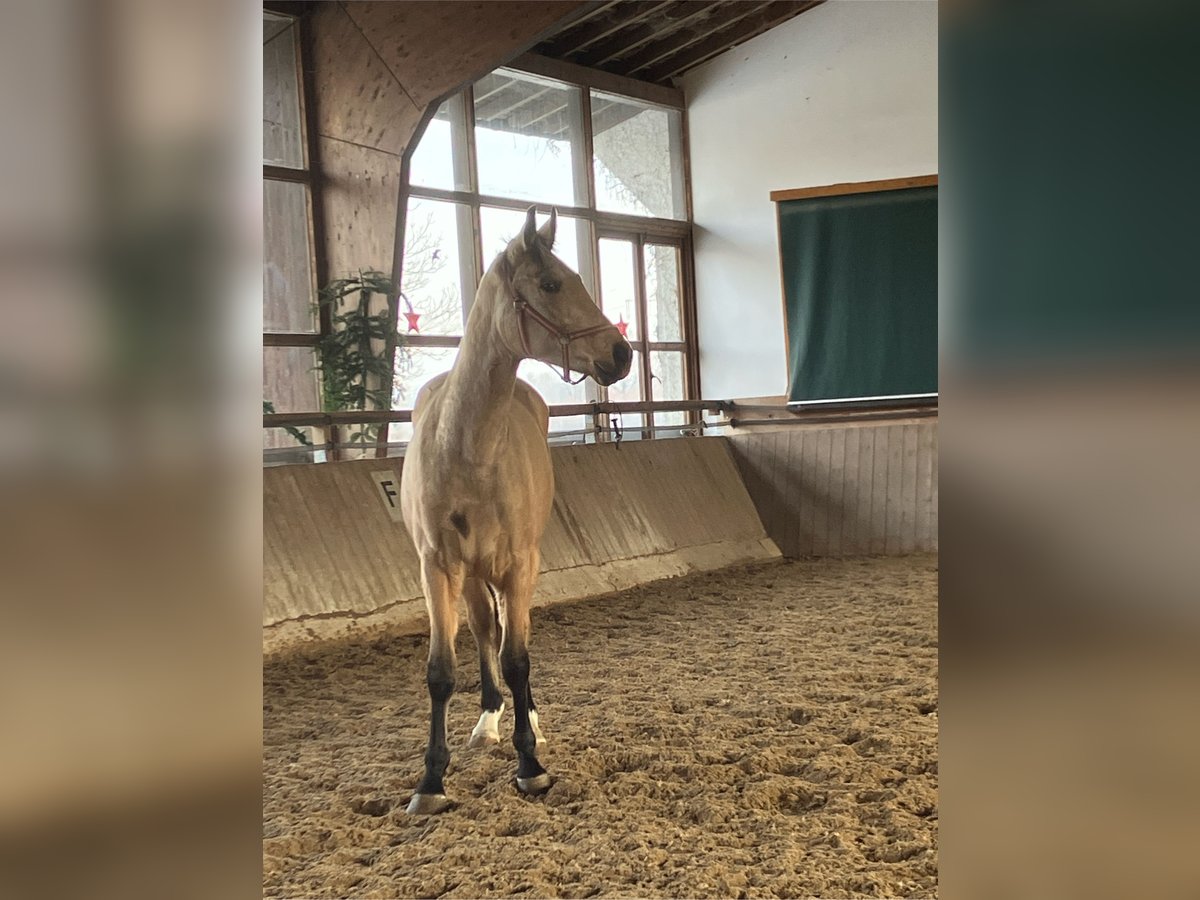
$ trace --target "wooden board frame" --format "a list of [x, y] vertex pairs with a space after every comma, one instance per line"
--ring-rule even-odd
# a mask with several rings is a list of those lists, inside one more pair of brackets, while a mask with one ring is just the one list
[[[769, 195], [771, 201], [775, 203], [792, 200], [852, 195], [866, 193], [932, 187], [938, 186], [938, 174], [859, 182], [839, 183], [829, 185], [771, 191]], [[786, 373], [790, 383], [790, 342], [788, 328], [787, 302], [783, 267], [782, 238], [779, 215], [777, 209], [775, 217], [781, 296], [781, 310], [783, 314]], [[817, 404], [824, 410], [847, 410], [860, 409], [869, 404], [879, 403], [884, 406], [893, 401], [866, 401], [859, 400], [840, 403], [825, 403]], [[937, 407], [939, 398], [935, 396], [926, 400], [913, 398], [909, 405]], [[813, 407], [812, 403], [795, 402], [788, 405]]]
[[842, 183], [804, 188], [777, 190], [770, 192], [770, 200], [774, 202], [830, 196], [837, 196], [934, 186], [938, 185], [938, 174], [861, 182]]

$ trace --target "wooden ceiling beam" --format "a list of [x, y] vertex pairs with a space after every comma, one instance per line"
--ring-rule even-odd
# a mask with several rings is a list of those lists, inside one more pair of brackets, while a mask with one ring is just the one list
[[713, 4], [722, 8], [730, 8], [734, 11], [723, 19], [719, 10], [708, 9], [710, 15], [716, 14], [708, 29], [702, 28], [693, 28], [686, 31], [674, 31], [666, 35], [662, 40], [652, 43], [637, 53], [622, 57], [619, 62], [622, 71], [628, 74], [644, 70], [710, 37], [714, 32], [729, 27], [736, 22], [755, 13], [768, 5], [769, 0], [759, 3], [745, 2]]
[[[680, 18], [658, 17], [653, 21], [622, 30], [610, 39], [597, 44], [590, 50], [581, 55], [575, 55], [573, 60], [580, 64], [600, 68], [616, 59], [624, 59], [629, 52], [657, 39], [676, 35], [682, 27], [699, 19], [710, 16], [720, 7], [721, 3], [701, 2], [693, 2], [685, 4], [677, 4], [686, 10]], [[706, 36], [702, 31], [695, 39]]]
[[587, 29], [598, 27], [597, 23], [606, 18], [608, 13], [621, 4], [621, 0], [606, 0], [608, 1], [595, 3], [593, 8], [589, 10], [567, 26], [561, 29], [542, 42], [539, 46], [546, 47], [561, 43], [569, 46], [573, 40], [572, 35], [578, 34]]
[[567, 29], [550, 42], [541, 46], [540, 53], [555, 58], [564, 58], [580, 52], [585, 48], [614, 34], [669, 6], [674, 0], [655, 0], [651, 2], [633, 2], [615, 3], [605, 9], [608, 14], [593, 17], [582, 27]]
[[661, 82], [678, 75], [818, 5], [823, 0], [787, 0], [787, 2], [774, 2], [766, 4], [753, 14], [739, 18], [731, 27], [722, 28], [700, 43], [651, 67], [640, 77], [653, 82]]

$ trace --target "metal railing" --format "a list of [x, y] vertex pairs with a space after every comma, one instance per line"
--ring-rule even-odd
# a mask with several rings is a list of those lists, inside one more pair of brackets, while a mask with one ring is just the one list
[[[937, 399], [916, 403], [855, 403], [813, 406], [756, 403], [725, 400], [598, 402], [549, 406], [550, 419], [590, 415], [593, 424], [588, 428], [550, 432], [551, 443], [560, 443], [578, 438], [585, 443], [590, 435], [594, 442], [677, 436], [754, 427], [828, 424], [937, 416]], [[383, 439], [364, 444], [341, 440], [340, 432], [343, 427], [371, 424], [411, 423], [412, 409], [392, 410], [285, 413], [263, 414], [263, 428], [323, 428], [329, 439], [324, 443], [265, 449], [266, 461], [297, 461], [306, 455], [313, 462], [317, 453], [324, 453], [326, 459], [338, 459], [343, 451], [352, 451], [381, 458], [406, 447], [406, 442], [394, 442]], [[652, 414], [676, 412], [692, 414], [686, 424], [625, 424], [611, 417], [627, 414]]]

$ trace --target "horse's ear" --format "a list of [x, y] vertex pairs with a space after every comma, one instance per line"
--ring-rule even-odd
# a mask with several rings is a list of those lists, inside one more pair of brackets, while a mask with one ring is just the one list
[[538, 236], [542, 241], [544, 246], [548, 249], [552, 250], [555, 240], [557, 215], [556, 208], [552, 207], [549, 220], [537, 232]]
[[527, 211], [527, 215], [522, 234], [522, 245], [527, 254], [537, 254], [538, 250], [538, 232], [536, 226], [536, 207], [530, 206]]

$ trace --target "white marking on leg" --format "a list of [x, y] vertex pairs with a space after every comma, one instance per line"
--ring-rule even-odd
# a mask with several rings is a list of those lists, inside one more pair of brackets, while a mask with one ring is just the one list
[[472, 732], [471, 739], [472, 743], [480, 742], [487, 743], [499, 743], [499, 722], [505, 707], [503, 703], [497, 711], [484, 711], [481, 715], [477, 724]]
[[538, 712], [534, 709], [530, 709], [529, 714], [529, 719], [531, 727], [535, 735], [536, 740], [536, 744], [541, 745], [546, 743], [546, 739], [540, 729], [539, 724]]

